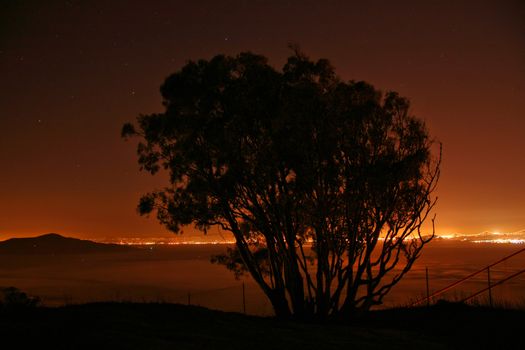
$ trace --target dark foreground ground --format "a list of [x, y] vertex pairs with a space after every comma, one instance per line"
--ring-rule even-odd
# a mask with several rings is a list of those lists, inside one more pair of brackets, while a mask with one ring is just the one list
[[525, 311], [482, 308], [451, 304], [439, 305], [428, 308], [396, 309], [372, 312], [365, 318], [350, 322], [322, 324], [286, 321], [215, 311], [203, 308], [173, 304], [107, 303], [97, 303], [54, 308], [41, 308], [0, 311], [0, 349], [233, 349], [302, 349], [466, 349], [494, 349], [523, 348]]

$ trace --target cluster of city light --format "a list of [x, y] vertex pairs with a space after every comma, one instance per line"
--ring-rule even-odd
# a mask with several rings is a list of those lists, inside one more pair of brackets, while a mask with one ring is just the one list
[[525, 244], [525, 230], [521, 230], [514, 232], [506, 232], [508, 233], [498, 231], [494, 232], [485, 232], [477, 234], [468, 235], [448, 234], [438, 235], [439, 238], [449, 240], [454, 240], [466, 242], [479, 243], [485, 243], [508, 244]]
[[474, 240], [471, 242], [476, 243], [487, 243], [506, 244], [525, 244], [525, 239], [496, 239], [492, 240]]
[[160, 240], [148, 238], [144, 239], [138, 238], [131, 238], [127, 239], [123, 237], [122, 239], [112, 240], [100, 240], [101, 243], [109, 243], [121, 245], [138, 246], [143, 246], [164, 245], [168, 246], [175, 245], [207, 245], [228, 244], [232, 244], [236, 242], [229, 240], [225, 240], [217, 241], [219, 240], [201, 241], [196, 241], [190, 240], [186, 241], [172, 240], [168, 240], [164, 239]]
[[[199, 239], [191, 240], [182, 240], [176, 238], [172, 239], [168, 238], [151, 238], [153, 237], [143, 238], [134, 237], [130, 238], [122, 238], [99, 240], [103, 243], [110, 243], [122, 245], [148, 246], [159, 245], [171, 246], [174, 245], [219, 245], [224, 244], [228, 245], [236, 243], [234, 239], [229, 237], [220, 237], [220, 239], [214, 239], [210, 237], [206, 240]], [[476, 234], [467, 235], [455, 234], [437, 234], [436, 238], [445, 240], [478, 243], [514, 244], [525, 244], [525, 230], [513, 232], [484, 232]], [[305, 243], [311, 245], [314, 241], [310, 238]], [[380, 241], [384, 240], [384, 237], [379, 237]]]

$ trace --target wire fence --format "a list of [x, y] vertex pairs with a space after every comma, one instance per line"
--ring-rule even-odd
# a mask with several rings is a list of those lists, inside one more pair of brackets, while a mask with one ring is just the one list
[[95, 291], [83, 293], [79, 293], [78, 290], [65, 290], [61, 293], [39, 293], [33, 290], [32, 295], [38, 295], [45, 306], [59, 306], [98, 302], [129, 302], [152, 303], [173, 303], [204, 307], [217, 310], [263, 316], [270, 316], [274, 314], [270, 303], [263, 293], [254, 283], [238, 282], [240, 283], [217, 288], [203, 289], [166, 289], [152, 288], [149, 292], [143, 291], [139, 293], [111, 287], [103, 293]]
[[[405, 281], [410, 285], [398, 290], [394, 288], [389, 296], [391, 302], [385, 304], [379, 307], [385, 308], [400, 306], [409, 306], [430, 305], [442, 300], [454, 302], [467, 302], [475, 304], [520, 308], [525, 308], [525, 269], [519, 270], [507, 267], [499, 268], [492, 267], [490, 271], [490, 276], [486, 273], [479, 273], [459, 283], [455, 275], [443, 275], [443, 271], [427, 269], [420, 269], [412, 275], [412, 281]], [[160, 290], [140, 295], [118, 290], [96, 297], [81, 297], [72, 292], [42, 297], [44, 304], [54, 306], [92, 302], [112, 301], [117, 302], [140, 302], [173, 303], [204, 307], [217, 310], [263, 316], [272, 316], [273, 312], [271, 304], [263, 293], [255, 283], [249, 281], [217, 288], [205, 289], [194, 289]], [[455, 284], [454, 288], [445, 288], [451, 284]]]
[[[188, 282], [183, 278], [174, 282], [167, 283], [161, 278], [144, 284], [117, 283], [113, 280], [89, 279], [72, 279], [68, 276], [59, 277], [53, 274], [51, 278], [43, 277], [39, 287], [31, 287], [37, 280], [26, 278], [10, 279], [9, 285], [14, 285], [31, 295], [39, 296], [45, 306], [56, 306], [94, 302], [152, 302], [185, 304], [205, 307], [218, 310], [264, 316], [273, 315], [272, 306], [264, 294], [254, 281], [247, 279], [236, 282], [232, 280], [226, 285], [218, 285], [224, 280], [217, 278], [212, 281]], [[443, 300], [500, 306], [525, 307], [525, 248], [487, 266], [480, 264], [475, 266], [470, 263], [458, 264], [458, 260], [449, 264], [440, 262], [428, 265], [421, 263], [415, 266], [389, 294], [381, 307], [385, 308], [398, 306], [427, 305]], [[8, 286], [3, 280], [1, 284]], [[215, 286], [210, 289], [205, 286]]]
[[[430, 288], [431, 278], [429, 274], [429, 269], [425, 267], [425, 296], [413, 302], [411, 306], [426, 304], [427, 306], [439, 300], [448, 300], [460, 302], [471, 302], [477, 304], [486, 304], [492, 307], [497, 303], [500, 306], [506, 303], [516, 306], [525, 307], [525, 264], [521, 261], [509, 268], [508, 261], [525, 256], [525, 247], [519, 250], [468, 274], [443, 287], [436, 289], [432, 293]], [[505, 284], [506, 287], [512, 287], [512, 290], [500, 288]]]

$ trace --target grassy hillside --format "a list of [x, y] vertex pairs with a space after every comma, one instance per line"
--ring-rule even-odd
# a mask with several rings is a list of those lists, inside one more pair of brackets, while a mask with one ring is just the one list
[[339, 349], [351, 347], [355, 349], [409, 349], [488, 348], [508, 348], [513, 341], [521, 341], [520, 334], [525, 316], [525, 311], [489, 309], [446, 305], [417, 309], [402, 309], [372, 312], [365, 318], [351, 322], [324, 324], [292, 322], [209, 310], [204, 308], [171, 304], [97, 303], [53, 308], [41, 308], [14, 310], [3, 310], [0, 314], [0, 346], [11, 344], [17, 348], [42, 347], [57, 349], [101, 348], [128, 349], [295, 349]]

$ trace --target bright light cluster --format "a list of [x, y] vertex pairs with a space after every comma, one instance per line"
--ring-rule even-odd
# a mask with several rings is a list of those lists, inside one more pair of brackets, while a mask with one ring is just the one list
[[442, 239], [476, 243], [485, 243], [508, 244], [525, 244], [525, 230], [522, 230], [514, 232], [506, 232], [508, 233], [498, 231], [494, 232], [483, 232], [478, 234], [466, 235], [454, 234], [450, 234], [438, 235], [437, 237]]

